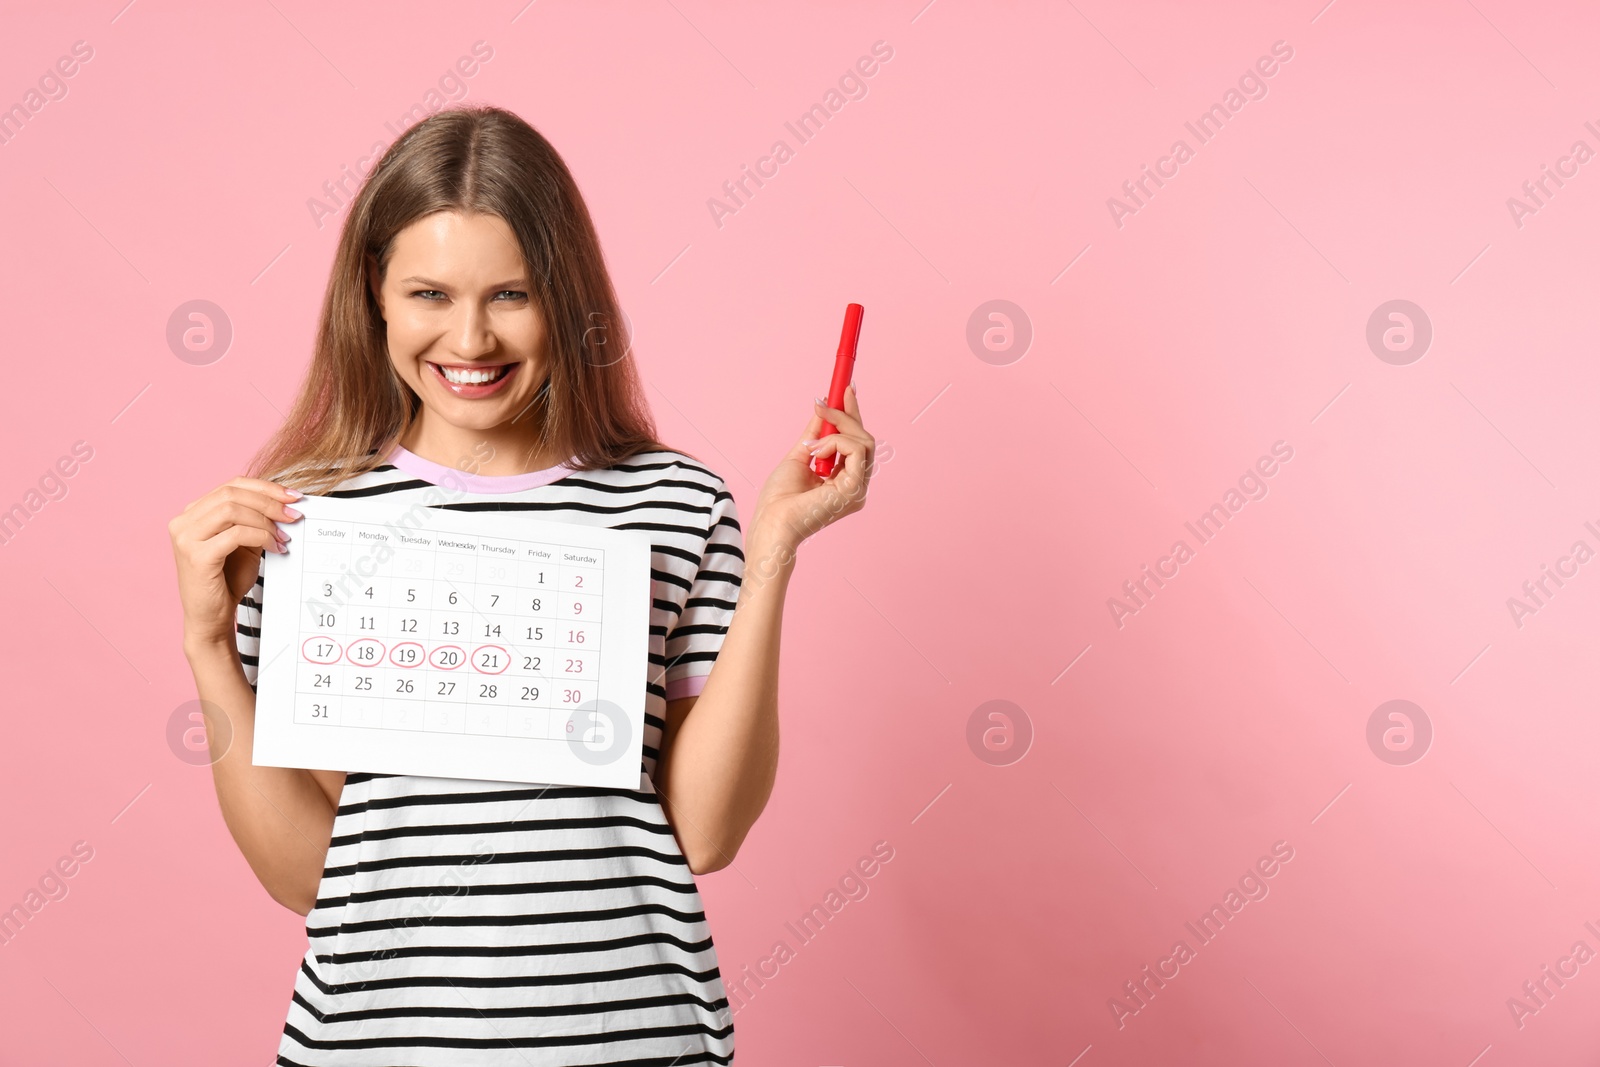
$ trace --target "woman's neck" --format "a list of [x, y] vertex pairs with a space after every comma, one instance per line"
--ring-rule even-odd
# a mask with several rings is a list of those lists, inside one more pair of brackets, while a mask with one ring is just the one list
[[412, 425], [399, 442], [407, 451], [445, 467], [484, 476], [511, 475], [544, 470], [566, 462], [571, 456], [562, 450], [543, 445], [529, 434], [502, 427], [486, 430], [467, 429], [453, 426], [439, 426], [423, 418]]

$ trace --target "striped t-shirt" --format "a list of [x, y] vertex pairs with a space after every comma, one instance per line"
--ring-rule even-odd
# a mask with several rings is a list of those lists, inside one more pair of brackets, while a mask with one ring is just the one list
[[[720, 477], [678, 451], [648, 451], [603, 470], [577, 471], [566, 464], [526, 474], [490, 476], [462, 473], [396, 447], [379, 469], [342, 481], [327, 497], [379, 497], [461, 511], [525, 511], [534, 518], [648, 532], [652, 541], [649, 662], [639, 789], [554, 786], [371, 773], [348, 767], [315, 905], [306, 918], [308, 948], [298, 972], [276, 1063], [280, 1065], [370, 1067], [729, 1064], [734, 1050], [733, 1022], [698, 889], [652, 785], [667, 702], [701, 692], [732, 617], [745, 568], [734, 500]], [[237, 612], [238, 645], [247, 680], [256, 686], [263, 584], [259, 578]]]

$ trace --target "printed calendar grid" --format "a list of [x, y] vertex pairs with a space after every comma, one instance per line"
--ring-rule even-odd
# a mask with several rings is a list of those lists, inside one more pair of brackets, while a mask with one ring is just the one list
[[518, 511], [450, 509], [414, 506], [400, 515], [382, 501], [307, 495], [296, 502], [304, 517], [286, 554], [266, 554], [252, 763], [260, 765], [634, 789], [640, 778], [651, 643], [653, 577], [649, 534], [580, 521], [553, 521]]
[[[466, 734], [544, 740], [589, 740], [573, 732], [594, 730], [585, 717], [569, 714], [599, 696], [604, 550], [490, 536], [396, 531], [372, 523], [319, 520], [309, 528], [300, 598], [311, 620], [296, 663], [294, 720], [298, 723], [409, 732]], [[375, 554], [386, 547], [393, 552], [386, 569], [375, 566]]]

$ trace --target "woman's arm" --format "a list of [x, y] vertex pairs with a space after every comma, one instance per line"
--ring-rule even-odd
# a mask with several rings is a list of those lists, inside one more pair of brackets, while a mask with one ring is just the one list
[[778, 759], [778, 672], [783, 603], [795, 558], [755, 531], [745, 551], [755, 566], [748, 568], [734, 615], [701, 694], [669, 702], [654, 782], [693, 874], [701, 874], [727, 867], [767, 803], [775, 781]]
[[252, 764], [255, 698], [241, 667], [237, 650], [232, 642], [186, 641], [184, 650], [195, 678], [213, 758], [212, 768], [219, 804], [228, 829], [260, 882], [276, 902], [305, 916], [314, 904], [333, 828], [336, 804], [309, 770], [261, 766]]
[[168, 524], [184, 616], [184, 651], [194, 677], [211, 752], [214, 783], [224, 820], [250, 866], [274, 900], [303, 915], [313, 908], [334, 821], [338, 783], [328, 773], [252, 764], [256, 700], [241, 658], [241, 646], [258, 644], [259, 602], [246, 597], [258, 585], [263, 551], [283, 551], [277, 523], [291, 523], [300, 516], [286, 508], [294, 493], [276, 482], [240, 476], [191, 502]]
[[[804, 435], [767, 479], [752, 521], [735, 611], [700, 695], [669, 702], [654, 782], [692, 872], [699, 874], [727, 867], [768, 802], [775, 782], [779, 751], [778, 682], [783, 605], [799, 545], [816, 531], [864, 506], [876, 442], [863, 426], [853, 386], [847, 390], [843, 411], [819, 403]], [[809, 468], [812, 455], [834, 455], [837, 461], [829, 478], [821, 478]], [[840, 430], [818, 442], [808, 436], [818, 432], [824, 418]]]

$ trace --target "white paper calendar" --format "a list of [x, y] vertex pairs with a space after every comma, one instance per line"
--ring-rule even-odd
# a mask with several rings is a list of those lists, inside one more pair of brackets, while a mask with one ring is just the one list
[[306, 496], [293, 503], [303, 519], [281, 525], [292, 537], [286, 554], [266, 553], [253, 763], [263, 765], [524, 782], [639, 788], [649, 639], [651, 542], [646, 533], [540, 520], [527, 512], [463, 512], [388, 501]]

